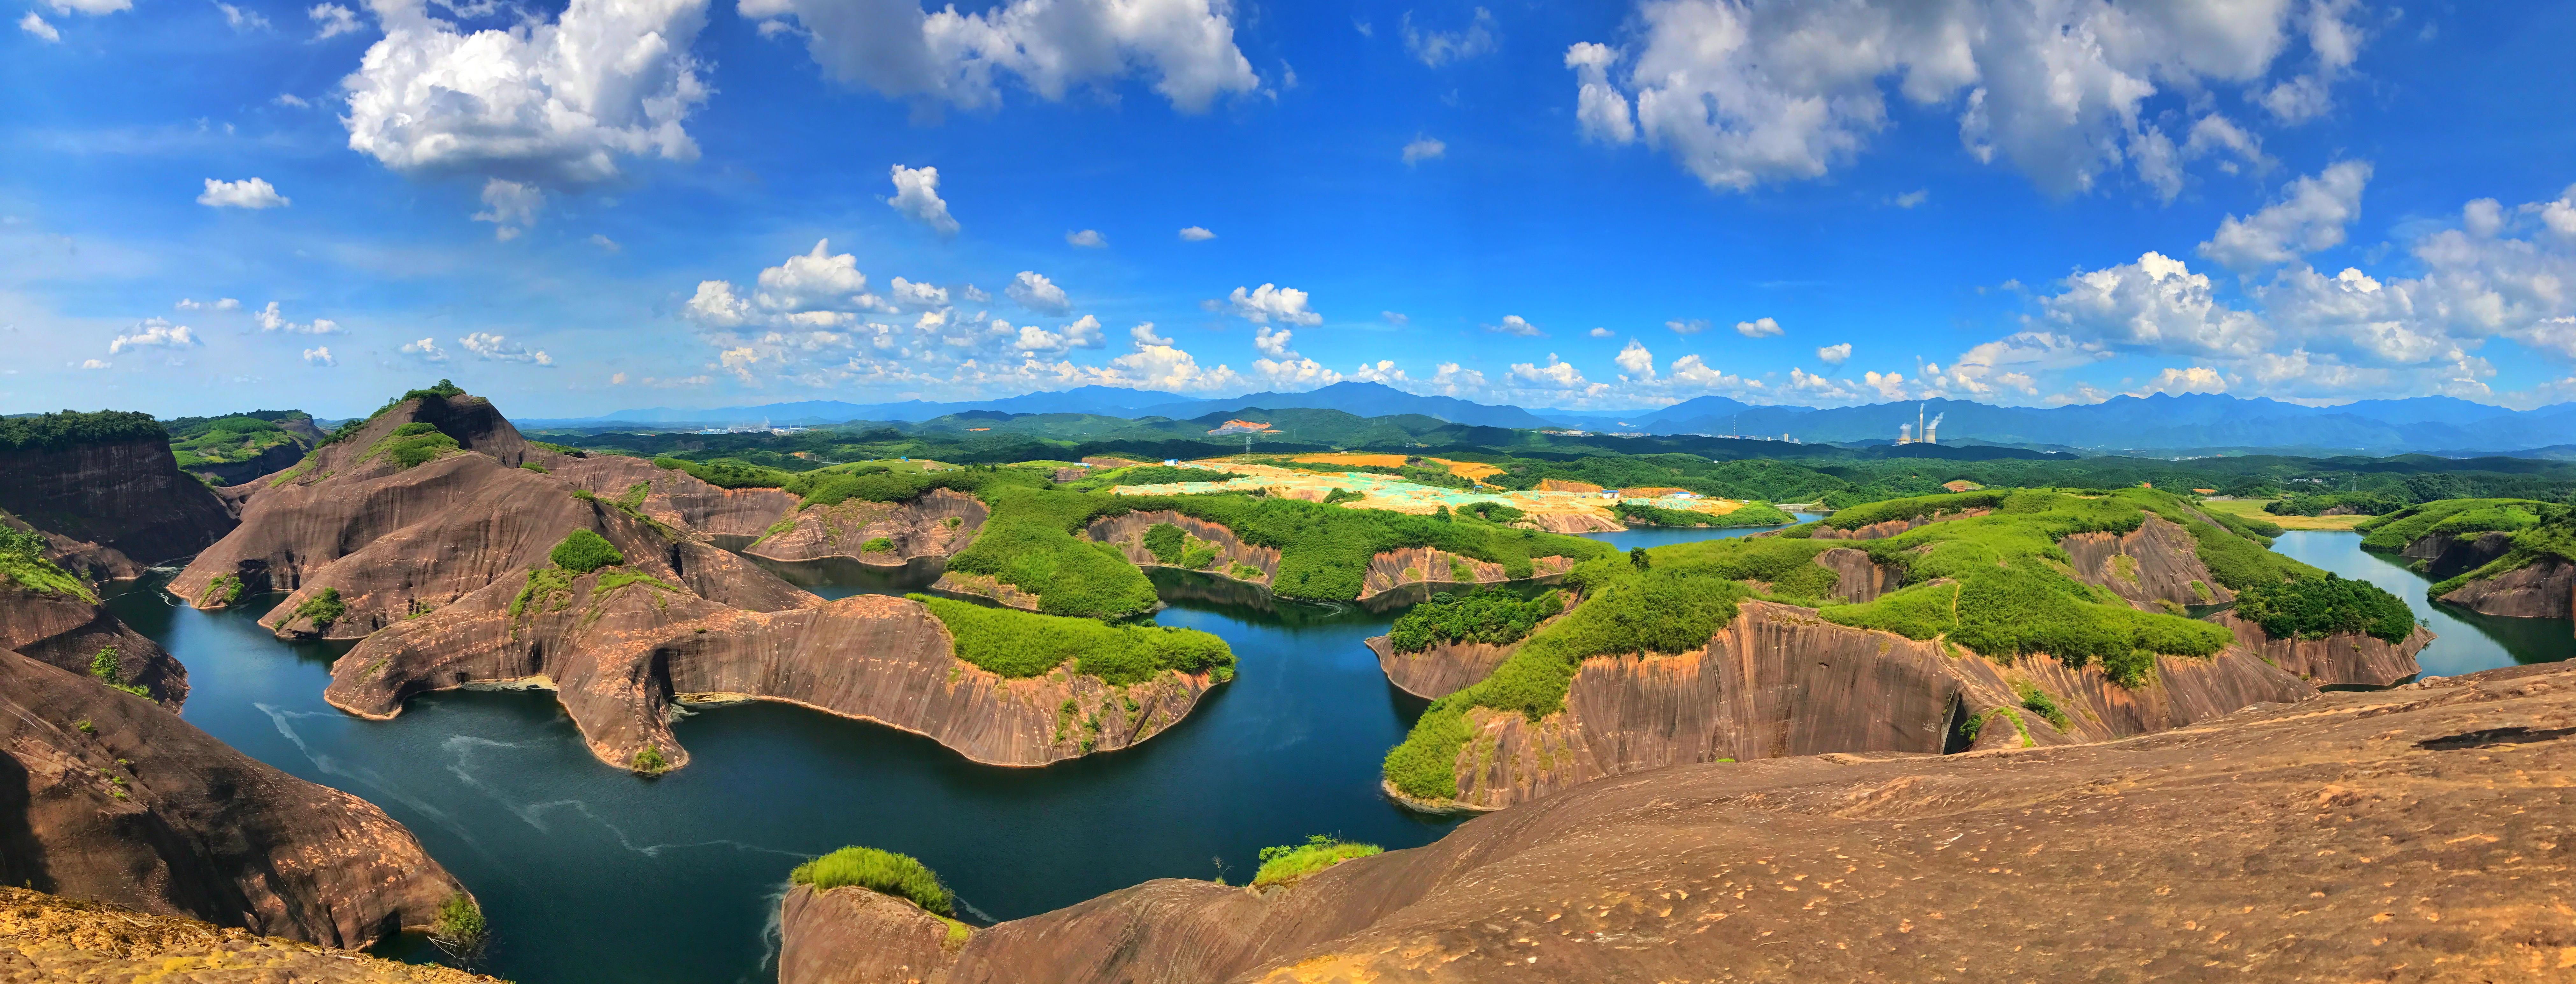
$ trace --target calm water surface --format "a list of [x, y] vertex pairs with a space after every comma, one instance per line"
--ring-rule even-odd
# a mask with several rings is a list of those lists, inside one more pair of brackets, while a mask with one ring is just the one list
[[[1172, 605], [1157, 620], [1221, 635], [1240, 657], [1238, 678], [1210, 693], [1186, 721], [1139, 747], [1035, 770], [976, 766], [923, 737], [787, 706], [753, 703], [692, 714], [675, 727], [694, 757], [691, 767], [648, 781], [596, 762], [548, 692], [449, 692], [414, 699], [394, 722], [359, 721], [321, 702], [329, 664], [347, 645], [280, 643], [252, 621], [264, 602], [208, 614], [177, 605], [159, 589], [169, 571], [117, 591], [109, 607], [188, 665], [193, 689], [184, 716], [233, 747], [293, 774], [368, 798], [404, 824], [483, 901], [497, 933], [486, 969], [520, 983], [765, 981], [774, 979], [775, 907], [794, 863], [849, 843], [918, 855], [955, 887], [970, 916], [987, 921], [1029, 916], [1156, 877], [1248, 877], [1260, 848], [1323, 832], [1398, 848], [1430, 843], [1453, 825], [1397, 810], [1378, 793], [1380, 758], [1409, 729], [1422, 704], [1388, 685], [1361, 640], [1383, 632], [1395, 613], [1371, 614], [1354, 605], [1250, 604], [1192, 599], [1223, 595], [1172, 577], [1156, 578]], [[2356, 534], [2293, 531], [2276, 548], [2317, 566], [2380, 583], [2418, 608], [2442, 637], [2421, 657], [2429, 674], [2569, 657], [2568, 621], [2489, 619], [2429, 605], [2421, 577], [2358, 549]], [[935, 570], [904, 576], [832, 570], [794, 570], [792, 579], [827, 597], [914, 588]], [[1621, 549], [1747, 535], [1759, 530], [1646, 529], [1592, 535]]]
[[2274, 551], [2345, 577], [2367, 580], [2404, 599], [2438, 637], [2417, 658], [2424, 675], [2447, 676], [2520, 664], [2557, 661], [2576, 656], [2576, 624], [2567, 619], [2534, 619], [2487, 616], [2457, 606], [2432, 602], [2424, 593], [2433, 580], [2408, 570], [2394, 557], [2361, 550], [2359, 532], [2287, 531], [2275, 541]]

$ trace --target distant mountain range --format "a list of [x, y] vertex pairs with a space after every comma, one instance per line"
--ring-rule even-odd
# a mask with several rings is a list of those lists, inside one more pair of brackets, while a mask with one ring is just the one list
[[1894, 441], [1901, 425], [1939, 415], [1941, 443], [2061, 446], [2096, 452], [2201, 453], [2265, 450], [2314, 454], [2366, 454], [2507, 452], [2566, 444], [2576, 429], [2576, 403], [2520, 412], [2448, 397], [2372, 400], [2324, 408], [2219, 395], [2117, 397], [2103, 403], [2052, 408], [2007, 407], [1955, 400], [1932, 400], [1833, 408], [1754, 405], [1710, 395], [1658, 409], [1611, 413], [1486, 405], [1450, 397], [1416, 395], [1375, 383], [1346, 382], [1303, 393], [1255, 393], [1221, 400], [1097, 386], [982, 401], [862, 404], [818, 401], [707, 409], [637, 408], [591, 418], [527, 421], [532, 426], [598, 427], [616, 424], [813, 426], [860, 421], [911, 423], [975, 411], [1021, 414], [1069, 414], [1182, 420], [1263, 410], [1332, 409], [1364, 417], [1418, 415], [1470, 426], [1774, 437], [1847, 444]]

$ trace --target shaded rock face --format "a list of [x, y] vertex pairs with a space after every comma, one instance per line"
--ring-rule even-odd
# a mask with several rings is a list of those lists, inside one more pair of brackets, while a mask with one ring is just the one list
[[667, 525], [705, 536], [723, 545], [747, 543], [765, 534], [768, 527], [797, 508], [799, 498], [780, 489], [724, 489], [699, 480], [680, 470], [659, 468], [646, 459], [600, 454], [578, 458], [533, 450], [532, 457], [559, 479], [612, 501], [628, 494], [637, 482], [645, 483], [649, 490], [638, 511]]
[[[2187, 728], [2117, 742], [1938, 757], [1829, 756], [1680, 766], [1595, 783], [1468, 823], [1431, 845], [1342, 863], [1283, 891], [1260, 896], [1203, 882], [1160, 880], [982, 931], [932, 981], [1732, 981], [2103, 980], [2557, 980], [2576, 937], [2562, 906], [2576, 886], [2576, 844], [2567, 837], [2576, 788], [2532, 779], [2576, 771], [2576, 700], [2576, 667], [2546, 664], [2250, 710]], [[783, 924], [789, 948], [824, 932], [826, 913], [809, 906]], [[866, 965], [866, 951], [832, 950], [847, 965]], [[835, 926], [840, 939], [867, 939], [868, 927]], [[801, 973], [782, 984], [835, 979]]]
[[497, 979], [438, 966], [404, 963], [180, 917], [156, 915], [105, 903], [72, 899], [13, 887], [0, 887], [0, 982], [182, 980], [199, 984], [498, 984]]
[[1957, 512], [1937, 512], [1930, 515], [1906, 519], [1893, 519], [1848, 530], [1819, 525], [1811, 534], [1811, 538], [1826, 540], [1862, 540], [1881, 539], [1899, 535], [1912, 529], [1938, 522], [1983, 516], [1992, 513], [1991, 509], [1978, 508]]
[[2483, 614], [2512, 617], [2567, 618], [2576, 610], [2576, 565], [2554, 558], [2544, 558], [2526, 566], [2492, 577], [2470, 582], [2442, 596], [2438, 600], [2458, 604]]
[[189, 690], [185, 668], [155, 642], [130, 628], [100, 606], [74, 595], [34, 591], [12, 580], [0, 579], [0, 650], [8, 650], [77, 675], [89, 676], [97, 654], [103, 650], [116, 651], [120, 682], [145, 687], [155, 699], [173, 711], [179, 710]]
[[2358, 634], [2341, 634], [2322, 639], [2273, 639], [2258, 625], [2241, 618], [2233, 610], [2220, 613], [2211, 620], [2235, 633], [2237, 644], [2285, 671], [2317, 686], [2349, 686], [2382, 687], [2406, 680], [2420, 672], [2414, 657], [2435, 637], [2420, 625], [2401, 643], [2392, 644], [2375, 637]]
[[[1398, 549], [1374, 555], [1364, 573], [1360, 602], [1367, 603], [1391, 593], [1402, 592], [1387, 601], [1417, 602], [1426, 599], [1433, 587], [1449, 585], [1487, 585], [1507, 583], [1513, 580], [1501, 564], [1482, 561], [1428, 547]], [[1575, 565], [1569, 557], [1531, 557], [1531, 576], [1525, 580], [1541, 581], [1560, 576]]]
[[2473, 535], [2465, 539], [2447, 534], [2432, 534], [2416, 539], [2401, 552], [2401, 556], [2413, 562], [2412, 568], [2436, 580], [2445, 580], [2477, 568], [2502, 557], [2512, 549], [2512, 534], [2500, 531], [2491, 531]]
[[190, 467], [187, 471], [207, 478], [219, 485], [228, 486], [237, 485], [288, 468], [300, 461], [313, 442], [307, 441], [300, 443], [293, 442], [271, 446], [253, 457], [235, 462], [204, 462]]
[[[1182, 529], [1185, 534], [1216, 546], [1219, 555], [1203, 572], [1268, 587], [1276, 575], [1280, 555], [1277, 549], [1246, 544], [1228, 527], [1165, 510], [1131, 512], [1095, 520], [1086, 527], [1086, 535], [1093, 541], [1117, 545], [1129, 561], [1141, 567], [1171, 567], [1143, 546], [1143, 536], [1153, 525], [1169, 523]], [[1238, 576], [1235, 572], [1238, 566], [1256, 569], [1260, 574]]]
[[463, 888], [427, 855], [407, 830], [361, 799], [287, 775], [240, 753], [153, 704], [13, 653], [0, 652], [0, 882], [333, 946], [362, 947], [402, 927], [429, 927], [440, 904]]
[[1837, 573], [1839, 579], [1834, 593], [1849, 603], [1860, 604], [1874, 601], [1882, 595], [1903, 586], [1901, 573], [1877, 565], [1866, 551], [1852, 548], [1832, 548], [1818, 553], [1814, 562]]
[[[1533, 723], [1517, 713], [1477, 709], [1468, 716], [1474, 734], [1456, 761], [1459, 808], [1495, 810], [1590, 781], [1676, 764], [1842, 753], [1891, 752], [1937, 754], [1949, 749], [1960, 716], [1984, 718], [1976, 748], [2097, 741], [2182, 726], [2255, 703], [2298, 701], [2313, 695], [2313, 688], [2241, 650], [2227, 649], [2211, 659], [2160, 657], [2154, 681], [2134, 690], [2109, 682], [2095, 666], [2071, 669], [2052, 659], [2032, 657], [2007, 667], [1955, 647], [1824, 622], [1809, 608], [1747, 600], [1741, 616], [1716, 634], [1705, 649], [1674, 655], [1598, 657], [1584, 661], [1568, 691], [1565, 710]], [[1992, 712], [2022, 704], [2017, 684], [2038, 689], [2068, 717], [2062, 728], [2025, 709], [2003, 718]]]
[[1389, 636], [1376, 636], [1364, 642], [1377, 657], [1381, 668], [1391, 683], [1410, 694], [1426, 699], [1436, 699], [1479, 682], [1488, 676], [1517, 650], [1518, 644], [1502, 645], [1478, 642], [1443, 642], [1417, 653], [1397, 653]]
[[169, 445], [158, 440], [19, 451], [0, 451], [0, 509], [69, 541], [104, 549], [145, 564], [177, 559], [201, 551], [234, 528], [233, 511], [200, 481], [179, 471]]
[[614, 766], [637, 767], [637, 754], [649, 748], [671, 768], [689, 761], [668, 725], [670, 704], [777, 700], [925, 734], [975, 761], [1000, 765], [1041, 765], [1144, 740], [1185, 716], [1210, 683], [1203, 677], [1170, 675], [1120, 691], [1090, 677], [1055, 674], [1022, 680], [1005, 679], [954, 658], [945, 628], [919, 603], [887, 596], [859, 595], [827, 603], [798, 591], [796, 605], [759, 612], [641, 583], [601, 589], [608, 569], [573, 580], [561, 595], [530, 599], [517, 616], [509, 612], [523, 582], [508, 579], [445, 608], [374, 634], [335, 663], [326, 699], [352, 714], [379, 719], [396, 715], [411, 695], [472, 684], [509, 682], [552, 688], [596, 757]]
[[2140, 527], [2128, 534], [2084, 533], [2060, 539], [2059, 546], [2068, 553], [2075, 578], [2111, 590], [2137, 607], [2155, 611], [2161, 602], [2184, 606], [2234, 601], [2234, 593], [2218, 583], [2197, 555], [2197, 542], [2187, 528], [2147, 512]]
[[[985, 504], [971, 495], [947, 489], [935, 489], [903, 503], [881, 503], [854, 499], [794, 512], [796, 499], [788, 495], [786, 508], [778, 512], [794, 524], [784, 532], [766, 535], [767, 523], [753, 533], [766, 536], [745, 552], [777, 561], [807, 561], [840, 556], [879, 567], [901, 567], [914, 558], [944, 558], [967, 546], [990, 513]], [[890, 541], [890, 549], [869, 552], [863, 546], [878, 537]]]
[[779, 959], [779, 981], [783, 984], [916, 984], [947, 965], [955, 955], [947, 944], [948, 924], [911, 903], [857, 887], [842, 887], [818, 893], [809, 885], [793, 886], [781, 904], [781, 925], [800, 927], [783, 935]]

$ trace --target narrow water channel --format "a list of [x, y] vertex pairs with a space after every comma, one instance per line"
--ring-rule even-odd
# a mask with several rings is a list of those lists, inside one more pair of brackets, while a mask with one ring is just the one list
[[[793, 864], [849, 843], [913, 853], [942, 874], [979, 921], [1024, 917], [1157, 877], [1246, 879], [1261, 848], [1324, 833], [1400, 848], [1432, 842], [1454, 825], [1398, 810], [1378, 793], [1380, 758], [1410, 727], [1422, 704], [1388, 685], [1361, 640], [1383, 632], [1394, 616], [1349, 605], [1259, 605], [1195, 599], [1219, 593], [1158, 577], [1171, 604], [1157, 620], [1217, 633], [1239, 656], [1239, 677], [1210, 694], [1184, 723], [1136, 748], [1036, 770], [975, 766], [924, 737], [782, 705], [751, 703], [691, 715], [675, 727], [694, 758], [690, 768], [648, 781], [596, 762], [549, 693], [469, 691], [421, 696], [394, 722], [359, 721], [322, 703], [328, 665], [346, 645], [281, 643], [253, 622], [261, 601], [212, 614], [179, 606], [161, 589], [169, 571], [117, 589], [109, 607], [188, 666], [193, 689], [184, 716], [232, 746], [295, 775], [364, 796], [404, 823], [481, 898], [497, 932], [486, 970], [519, 983], [768, 981], [774, 978], [775, 906]], [[2381, 583], [2419, 608], [2442, 636], [2422, 657], [2429, 674], [2569, 656], [2566, 620], [2468, 620], [2422, 601], [2422, 578], [2359, 550], [2352, 534], [2290, 533], [2277, 549], [2323, 568]], [[798, 570], [796, 580], [826, 597], [916, 588], [915, 576]], [[1759, 530], [1644, 529], [1593, 536], [1621, 548], [1747, 535]]]
[[2404, 599], [2437, 638], [2417, 658], [2424, 676], [2448, 676], [2513, 665], [2566, 660], [2576, 655], [2576, 623], [2568, 619], [2509, 618], [2483, 615], [2458, 606], [2433, 602], [2425, 594], [2433, 580], [2405, 568], [2398, 557], [2361, 550], [2362, 535], [2352, 531], [2288, 531], [2274, 542], [2274, 551], [2345, 577], [2366, 580]]

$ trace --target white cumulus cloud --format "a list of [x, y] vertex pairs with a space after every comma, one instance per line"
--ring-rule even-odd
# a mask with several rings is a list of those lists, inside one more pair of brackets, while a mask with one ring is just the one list
[[204, 190], [196, 200], [199, 204], [211, 207], [226, 207], [256, 210], [290, 205], [290, 199], [283, 196], [268, 182], [261, 178], [253, 177], [238, 181], [226, 181], [210, 178], [204, 180]]
[[2346, 161], [2332, 165], [2316, 176], [2299, 178], [2284, 189], [2280, 199], [2247, 217], [2227, 216], [2211, 240], [2199, 244], [2199, 254], [2234, 270], [2247, 271], [2291, 262], [2302, 255], [2327, 249], [2344, 242], [2346, 225], [2358, 217], [2362, 192], [2373, 171], [2368, 162]]
[[1829, 365], [1840, 365], [1851, 357], [1853, 346], [1847, 342], [1834, 345], [1821, 347], [1816, 350], [1816, 356], [1822, 362]]
[[1207, 241], [1216, 238], [1216, 234], [1203, 227], [1191, 226], [1179, 230], [1178, 236], [1182, 241], [1197, 242]]
[[1031, 271], [1020, 271], [1005, 289], [1005, 294], [1012, 300], [1028, 310], [1048, 314], [1065, 314], [1071, 309], [1069, 297], [1063, 289], [1044, 276]]
[[[553, 19], [534, 14], [508, 30], [465, 31], [430, 14], [427, 0], [373, 0], [369, 5], [385, 31], [346, 80], [349, 146], [405, 173], [474, 172], [560, 187], [580, 187], [616, 178], [619, 156], [693, 160], [698, 150], [682, 125], [709, 92], [689, 51], [704, 23], [707, 0], [573, 0]], [[327, 38], [344, 22], [329, 3], [311, 10]]]
[[1235, 44], [1226, 0], [1013, 0], [962, 14], [954, 4], [926, 13], [916, 0], [737, 0], [740, 15], [764, 22], [766, 37], [789, 33], [784, 18], [794, 18], [816, 63], [839, 82], [867, 87], [887, 96], [970, 109], [992, 107], [1000, 102], [999, 78], [1011, 75], [1047, 101], [1060, 100], [1077, 87], [1108, 84], [1130, 76], [1151, 77], [1153, 89], [1184, 113], [1204, 112], [1218, 95], [1256, 91], [1261, 81]]
[[543, 193], [536, 185], [497, 178], [487, 179], [480, 196], [486, 208], [469, 217], [474, 221], [495, 223], [495, 239], [506, 241], [514, 238], [527, 228], [535, 225], [536, 215], [543, 205]]
[[328, 346], [324, 346], [302, 350], [301, 357], [303, 361], [310, 365], [325, 367], [330, 367], [338, 365]]
[[319, 41], [346, 34], [358, 33], [362, 26], [355, 12], [349, 8], [336, 3], [325, 2], [314, 5], [307, 10], [308, 18], [317, 25], [317, 32], [312, 40]]
[[516, 362], [550, 367], [554, 362], [547, 352], [529, 349], [498, 334], [476, 332], [457, 339], [457, 343], [467, 351], [486, 361]]
[[1467, 25], [1451, 31], [1419, 29], [1414, 25], [1412, 11], [1406, 11], [1400, 18], [1400, 29], [1407, 49], [1426, 66], [1437, 68], [1450, 62], [1471, 58], [1494, 50], [1498, 42], [1498, 28], [1494, 18], [1486, 8], [1476, 7]]
[[169, 348], [195, 347], [202, 344], [187, 325], [175, 325], [161, 318], [149, 318], [132, 330], [118, 335], [110, 343], [108, 352], [112, 357], [129, 349], [150, 347]]
[[1498, 324], [1484, 326], [1486, 331], [1520, 337], [1539, 337], [1545, 335], [1541, 329], [1521, 316], [1515, 315], [1505, 315]]
[[1734, 327], [1739, 335], [1750, 338], [1771, 337], [1782, 335], [1783, 330], [1774, 318], [1766, 316], [1752, 321], [1739, 321]]
[[938, 195], [939, 174], [935, 167], [910, 168], [900, 165], [892, 165], [891, 177], [898, 193], [886, 200], [890, 207], [924, 224], [943, 237], [955, 236], [960, 228], [959, 223], [950, 215], [947, 202]]
[[1306, 291], [1265, 283], [1256, 288], [1236, 287], [1226, 299], [1233, 314], [1255, 324], [1267, 324], [1274, 320], [1283, 324], [1303, 326], [1321, 325], [1323, 316], [1309, 308], [1309, 295]]
[[[47, 43], [57, 43], [60, 39], [59, 31], [35, 12], [29, 11], [17, 23], [21, 30]], [[100, 363], [94, 368], [106, 368], [106, 363]], [[99, 360], [89, 360], [94, 363]]]
[[1419, 136], [1402, 148], [1401, 157], [1405, 165], [1412, 166], [1421, 161], [1443, 157], [1447, 148], [1445, 142], [1426, 136]]
[[433, 339], [425, 337], [400, 346], [399, 351], [421, 361], [434, 363], [447, 361], [446, 353], [437, 346]]
[[1065, 240], [1070, 245], [1086, 248], [1104, 248], [1108, 245], [1104, 236], [1096, 230], [1085, 229], [1066, 233]]

